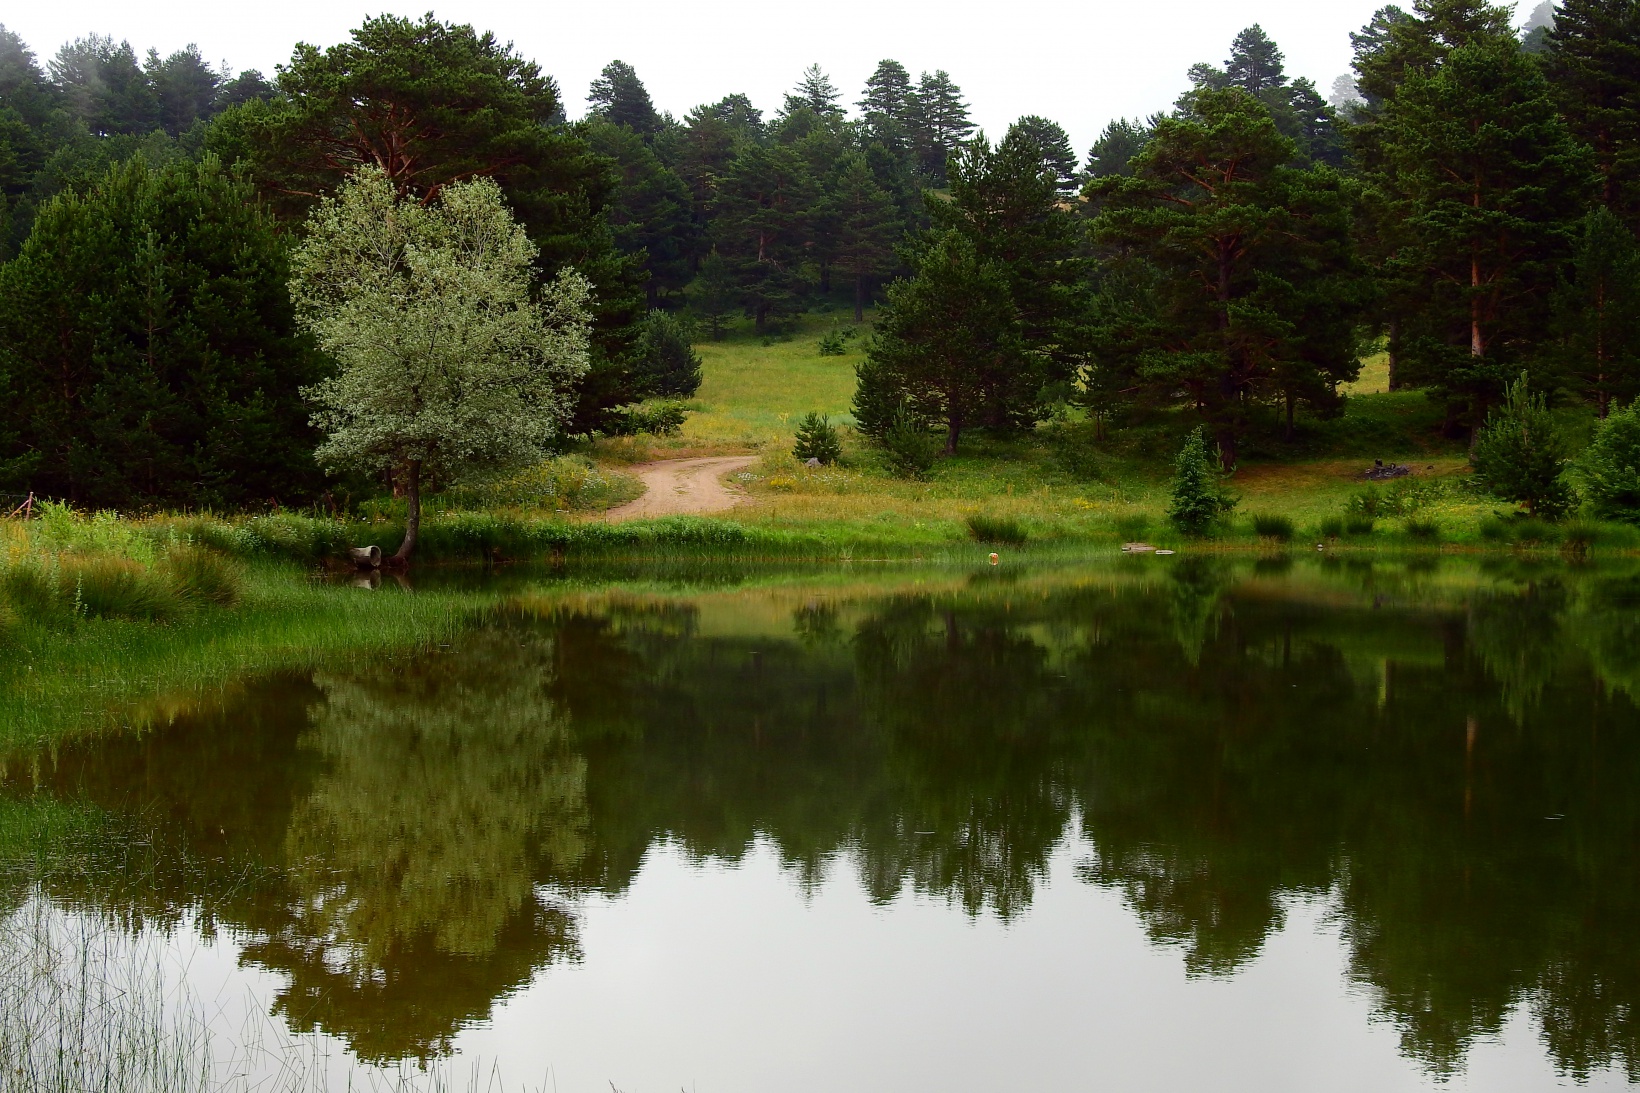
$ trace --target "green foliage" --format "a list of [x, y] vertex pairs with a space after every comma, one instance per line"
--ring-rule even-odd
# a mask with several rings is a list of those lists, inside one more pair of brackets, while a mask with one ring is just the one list
[[551, 277], [571, 269], [592, 285], [589, 365], [577, 388], [573, 432], [591, 432], [607, 409], [644, 397], [632, 390], [633, 351], [644, 309], [642, 262], [618, 252], [608, 219], [621, 188], [611, 162], [594, 153], [578, 132], [564, 124], [564, 108], [554, 81], [500, 38], [465, 24], [441, 23], [430, 14], [416, 20], [387, 14], [367, 19], [344, 42], [325, 48], [299, 44], [278, 77], [278, 95], [225, 112], [210, 129], [209, 144], [226, 162], [243, 161], [271, 207], [290, 220], [308, 216], [319, 198], [333, 193], [360, 164], [379, 167], [399, 198], [436, 199], [445, 187], [464, 180], [491, 178], [537, 250], [537, 267]]
[[1538, 63], [1522, 53], [1508, 26], [1498, 30], [1473, 28], [1445, 41], [1455, 46], [1407, 70], [1374, 126], [1387, 202], [1383, 222], [1393, 256], [1387, 268], [1404, 308], [1401, 334], [1408, 375], [1467, 410], [1471, 426], [1479, 426], [1481, 412], [1552, 336], [1551, 292], [1572, 249], [1592, 180], [1590, 156], [1561, 119]]
[[642, 486], [633, 477], [600, 471], [591, 461], [581, 456], [559, 456], [536, 464], [523, 470], [479, 483], [452, 487], [431, 502], [438, 508], [450, 510], [523, 509], [549, 512], [595, 510], [632, 499], [641, 494]]
[[1255, 534], [1262, 538], [1273, 539], [1280, 542], [1291, 541], [1295, 533], [1294, 523], [1288, 516], [1277, 514], [1253, 514], [1251, 519]]
[[678, 433], [687, 417], [688, 411], [685, 405], [673, 402], [655, 402], [626, 408], [614, 413], [603, 431], [609, 436], [632, 436], [643, 434], [658, 436], [674, 435]]
[[303, 322], [339, 365], [338, 372], [306, 392], [318, 407], [314, 420], [327, 434], [317, 456], [328, 466], [403, 474], [410, 508], [405, 538], [396, 557], [408, 558], [419, 530], [419, 489], [424, 472], [452, 482], [476, 472], [537, 461], [560, 435], [569, 414], [569, 390], [587, 368], [587, 281], [572, 272], [561, 274], [537, 300], [533, 282], [534, 247], [512, 218], [495, 183], [486, 179], [445, 185], [434, 204], [402, 199], [384, 171], [365, 167], [316, 209], [307, 235], [295, 256], [292, 292]]
[[1220, 517], [1233, 510], [1237, 502], [1223, 491], [1218, 459], [1208, 446], [1204, 429], [1199, 425], [1188, 436], [1175, 461], [1175, 472], [1171, 488], [1168, 516], [1175, 526], [1188, 535], [1197, 536], [1204, 535]]
[[979, 542], [1019, 546], [1024, 544], [1028, 538], [1028, 533], [1020, 522], [1012, 518], [991, 516], [983, 514], [975, 514], [967, 518], [966, 523], [970, 537]]
[[1630, 523], [1640, 523], [1640, 402], [1614, 409], [1598, 426], [1591, 442], [1574, 464], [1573, 471], [1581, 493], [1596, 517]]
[[1323, 519], [1319, 525], [1319, 531], [1323, 538], [1336, 539], [1344, 534], [1345, 526], [1344, 518], [1339, 516], [1330, 516]]
[[901, 407], [890, 416], [877, 438], [890, 472], [898, 477], [916, 480], [924, 479], [932, 469], [938, 452], [938, 445], [929, 431], [927, 423], [908, 407]]
[[818, 345], [818, 351], [820, 356], [843, 356], [847, 351], [847, 344], [848, 336], [845, 331], [834, 329], [829, 331], [820, 338]]
[[1633, 232], [1606, 207], [1598, 207], [1585, 216], [1573, 256], [1570, 279], [1560, 285], [1555, 297], [1555, 322], [1559, 340], [1553, 351], [1577, 391], [1604, 416], [1614, 400], [1628, 401], [1640, 394], [1640, 249]]
[[691, 344], [691, 326], [685, 320], [670, 312], [655, 310], [648, 313], [643, 323], [638, 342], [639, 363], [634, 388], [645, 398], [688, 399], [698, 391], [702, 378], [702, 360]]
[[180, 600], [189, 605], [209, 605], [228, 608], [238, 602], [243, 594], [244, 576], [242, 569], [218, 553], [188, 544], [173, 543], [160, 560], [156, 568]]
[[905, 401], [923, 420], [944, 422], [947, 434], [946, 452], [955, 452], [963, 429], [970, 425], [1008, 425], [1036, 419], [1041, 377], [1023, 346], [1020, 323], [1003, 269], [981, 257], [974, 243], [965, 234], [952, 230], [931, 234], [916, 259], [914, 277], [891, 286], [860, 379], [874, 388], [864, 397], [871, 430], [883, 428], [882, 408]]
[[1407, 520], [1404, 526], [1406, 533], [1413, 539], [1431, 542], [1438, 540], [1441, 535], [1441, 527], [1438, 521], [1426, 518], [1417, 518]]
[[321, 482], [310, 457], [318, 436], [308, 425], [299, 387], [320, 377], [322, 362], [298, 329], [286, 289], [287, 259], [271, 219], [255, 204], [251, 190], [210, 158], [154, 170], [141, 157], [108, 172], [84, 193], [58, 196], [41, 209], [21, 254], [0, 270], [0, 483], [96, 507], [247, 506], [312, 496]]
[[1128, 175], [1108, 175], [1091, 183], [1087, 192], [1099, 211], [1091, 230], [1109, 265], [1095, 309], [1095, 340], [1102, 364], [1087, 377], [1089, 391], [1141, 391], [1154, 401], [1180, 400], [1198, 407], [1214, 432], [1226, 467], [1234, 466], [1249, 407], [1258, 401], [1304, 402], [1323, 415], [1337, 408], [1337, 385], [1357, 375], [1356, 339], [1369, 289], [1351, 237], [1352, 186], [1329, 169], [1294, 167], [1295, 143], [1281, 134], [1262, 102], [1239, 86], [1192, 92], [1188, 111], [1159, 121]]
[[1477, 438], [1470, 460], [1477, 480], [1494, 496], [1522, 504], [1528, 515], [1553, 520], [1565, 514], [1575, 504], [1575, 496], [1567, 481], [1567, 444], [1542, 395], [1531, 393], [1525, 372], [1506, 388], [1504, 404], [1489, 415]]
[[823, 465], [835, 464], [840, 460], [842, 453], [841, 441], [835, 428], [831, 426], [827, 416], [811, 411], [802, 419], [797, 430], [793, 454], [800, 461], [817, 460]]

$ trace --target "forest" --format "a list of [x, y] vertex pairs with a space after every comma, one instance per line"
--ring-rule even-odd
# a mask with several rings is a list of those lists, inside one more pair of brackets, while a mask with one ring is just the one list
[[[855, 430], [913, 476], [972, 436], [1017, 436], [1055, 419], [1094, 422], [1098, 435], [1165, 412], [1201, 424], [1207, 458], [1232, 470], [1251, 435], [1290, 442], [1307, 423], [1337, 419], [1366, 358], [1386, 358], [1389, 390], [1422, 390], [1499, 495], [1551, 518], [1571, 506], [1566, 444], [1523, 441], [1532, 413], [1588, 406], [1606, 447], [1582, 468], [1582, 492], [1608, 516], [1640, 512], [1632, 458], [1640, 433], [1627, 408], [1640, 389], [1640, 10], [1634, 0], [1568, 0], [1515, 29], [1510, 9], [1474, 0], [1420, 0], [1409, 10], [1389, 5], [1351, 37], [1355, 69], [1323, 94], [1312, 81], [1288, 76], [1280, 47], [1256, 24], [1236, 36], [1223, 63], [1191, 66], [1176, 101], [1146, 118], [1113, 120], [1083, 156], [1048, 116], [1022, 116], [1000, 135], [978, 133], [953, 75], [882, 61], [853, 100], [814, 64], [772, 112], [737, 93], [677, 116], [657, 108], [633, 66], [612, 60], [580, 102], [493, 33], [435, 19], [371, 18], [336, 46], [298, 45], [276, 74], [217, 71], [194, 46], [166, 57], [91, 33], [42, 62], [14, 33], [0, 31], [0, 489], [92, 508], [262, 510], [403, 487], [411, 469], [436, 489], [591, 438], [674, 428], [700, 383], [699, 346], [736, 329], [778, 338], [818, 305], [874, 320], [851, 409]], [[356, 322], [365, 287], [341, 288], [336, 271], [378, 191], [382, 201], [429, 210], [422, 246], [451, 246], [459, 205], [516, 227], [516, 262], [475, 273], [534, 333], [487, 333], [496, 361], [527, 350], [541, 367], [527, 381], [493, 372], [483, 383], [531, 387], [528, 404], [472, 403], [385, 441], [378, 426], [392, 407], [358, 404], [354, 355], [369, 337]], [[409, 324], [448, 307], [429, 296]]]

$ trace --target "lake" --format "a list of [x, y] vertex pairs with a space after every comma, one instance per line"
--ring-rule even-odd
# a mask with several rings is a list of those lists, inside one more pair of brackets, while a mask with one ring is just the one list
[[6, 792], [17, 809], [93, 814], [94, 830], [63, 863], [0, 882], [0, 909], [45, 936], [85, 940], [105, 959], [151, 964], [168, 1006], [195, 1009], [246, 1080], [273, 1079], [296, 1050], [313, 1086], [442, 1073], [560, 1092], [1117, 1089], [1322, 1090], [1628, 1088], [1640, 1075], [1640, 573], [1633, 566], [1449, 559], [1179, 557], [1090, 565], [552, 570], [420, 577], [503, 587], [506, 607], [481, 611], [447, 644], [239, 679], [174, 704], [160, 728], [78, 741], [6, 761]]

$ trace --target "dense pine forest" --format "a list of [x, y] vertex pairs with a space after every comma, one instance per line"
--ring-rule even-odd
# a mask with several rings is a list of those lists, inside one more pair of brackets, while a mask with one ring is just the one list
[[1235, 37], [1223, 62], [1192, 65], [1175, 100], [1147, 118], [1114, 120], [1083, 155], [1048, 116], [1023, 116], [1000, 134], [978, 133], [955, 77], [884, 60], [852, 96], [813, 65], [772, 111], [736, 94], [676, 116], [657, 107], [632, 66], [612, 60], [580, 102], [498, 37], [466, 25], [379, 16], [331, 47], [300, 44], [275, 75], [215, 70], [194, 47], [165, 57], [93, 34], [63, 46], [45, 63], [16, 35], [0, 30], [0, 486], [91, 506], [239, 508], [310, 503], [335, 485], [313, 458], [326, 430], [311, 397], [337, 363], [292, 299], [293, 257], [318, 213], [364, 167], [399, 200], [431, 207], [473, 179], [491, 179], [527, 237], [538, 287], [571, 269], [587, 282], [585, 363], [566, 370], [555, 443], [667, 421], [642, 407], [693, 395], [701, 366], [690, 344], [739, 328], [772, 337], [821, 303], [874, 322], [853, 408], [858, 430], [890, 447], [925, 443], [955, 453], [970, 430], [1009, 435], [1070, 413], [1115, 430], [1134, 415], [1172, 409], [1197, 415], [1227, 468], [1250, 429], [1282, 432], [1339, 414], [1364, 357], [1387, 353], [1391, 387], [1426, 390], [1455, 439], [1474, 435], [1523, 374], [1531, 398], [1622, 414], [1640, 387], [1640, 1], [1569, 0], [1515, 30], [1509, 9], [1474, 0], [1418, 0], [1410, 11], [1388, 6], [1352, 36], [1355, 71], [1327, 89], [1287, 74], [1280, 46], [1255, 25]]

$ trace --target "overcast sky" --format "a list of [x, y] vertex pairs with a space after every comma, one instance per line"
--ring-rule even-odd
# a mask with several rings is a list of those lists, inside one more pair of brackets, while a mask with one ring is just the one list
[[[804, 4], [719, 0], [624, 0], [574, 4], [469, 0], [433, 7], [437, 17], [492, 30], [557, 78], [572, 118], [584, 112], [587, 86], [604, 64], [615, 57], [634, 65], [660, 108], [680, 116], [694, 105], [743, 91], [771, 115], [807, 64], [819, 62], [852, 104], [878, 59], [894, 57], [915, 73], [944, 67], [967, 95], [976, 121], [995, 138], [1020, 114], [1040, 113], [1064, 124], [1081, 155], [1112, 117], [1145, 115], [1169, 106], [1186, 84], [1185, 71], [1196, 60], [1222, 64], [1232, 38], [1241, 28], [1259, 22], [1285, 52], [1288, 74], [1313, 78], [1324, 95], [1350, 62], [1348, 32], [1363, 25], [1385, 0], [1174, 0], [1168, 3], [1098, 0], [1071, 3], [950, 0], [938, 5], [891, 0], [839, 0]], [[208, 60], [271, 74], [299, 39], [322, 46], [338, 42], [367, 15], [385, 11], [414, 16], [426, 11], [433, 1], [359, 4], [351, 0], [275, 0], [245, 4], [221, 0], [16, 0], [0, 19], [28, 42], [44, 63], [64, 41], [95, 31], [128, 40], [142, 54], [151, 46], [165, 53], [195, 42]]]

